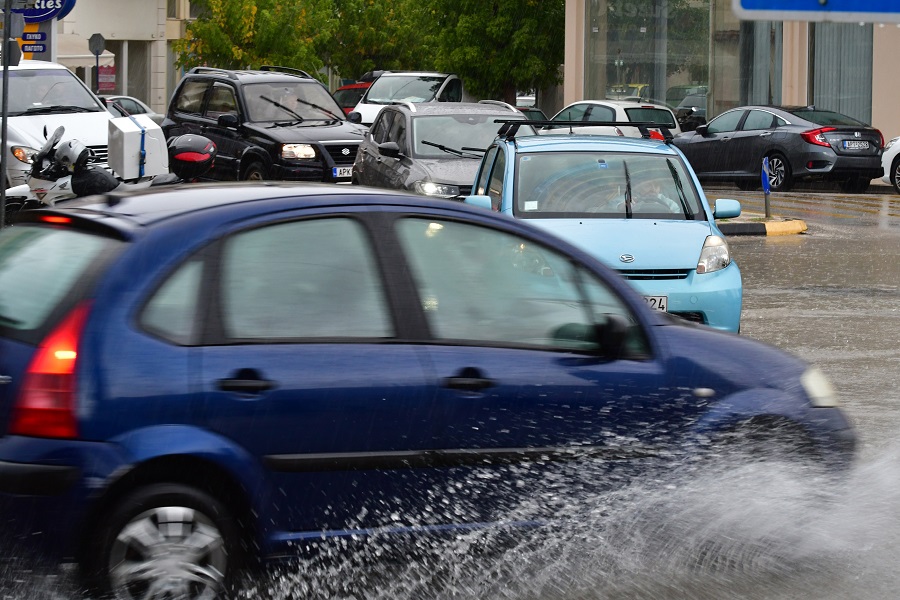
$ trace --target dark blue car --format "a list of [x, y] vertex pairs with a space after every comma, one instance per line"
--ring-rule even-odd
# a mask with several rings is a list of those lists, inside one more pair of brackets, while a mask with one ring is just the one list
[[822, 373], [791, 355], [740, 336], [692, 325], [650, 309], [623, 279], [589, 255], [527, 224], [462, 204], [358, 187], [200, 184], [140, 195], [94, 197], [22, 215], [20, 222], [0, 232], [0, 532], [12, 557], [26, 550], [54, 560], [76, 560], [85, 583], [123, 598], [151, 597], [160, 588], [188, 598], [212, 598], [241, 568], [324, 539], [365, 535], [444, 532], [499, 522], [537, 490], [533, 485], [552, 469], [590, 459], [616, 466], [692, 452], [747, 426], [763, 436], [787, 432], [814, 456], [843, 467], [852, 460], [855, 436]]

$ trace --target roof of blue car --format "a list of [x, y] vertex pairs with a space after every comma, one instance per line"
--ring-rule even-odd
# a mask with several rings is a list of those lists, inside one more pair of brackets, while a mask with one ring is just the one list
[[656, 153], [666, 155], [675, 155], [676, 151], [669, 145], [660, 140], [640, 138], [603, 135], [575, 134], [547, 134], [516, 137], [515, 144], [520, 152], [551, 151], [582, 151], [591, 150], [595, 151]]

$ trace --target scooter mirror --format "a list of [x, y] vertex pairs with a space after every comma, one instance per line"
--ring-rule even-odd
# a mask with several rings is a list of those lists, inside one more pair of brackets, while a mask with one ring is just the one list
[[65, 131], [64, 126], [59, 126], [35, 155], [33, 161], [35, 163], [40, 163], [41, 160], [49, 154], [49, 153], [61, 139]]

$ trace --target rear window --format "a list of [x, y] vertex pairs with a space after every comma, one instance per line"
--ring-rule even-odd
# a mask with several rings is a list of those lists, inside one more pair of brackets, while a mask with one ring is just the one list
[[0, 328], [8, 335], [15, 332], [27, 332], [41, 329], [51, 317], [77, 296], [77, 292], [89, 283], [90, 275], [102, 257], [108, 257], [111, 249], [121, 243], [96, 235], [69, 229], [22, 225], [8, 228], [0, 232]]
[[840, 126], [844, 125], [851, 126], [866, 126], [864, 123], [845, 115], [833, 111], [809, 109], [797, 109], [789, 112], [794, 115], [819, 125], [828, 126]]
[[674, 128], [676, 127], [676, 122], [674, 116], [670, 111], [662, 109], [642, 107], [636, 108], [628, 108], [624, 110], [628, 116], [629, 121], [634, 122], [647, 122], [654, 123]]

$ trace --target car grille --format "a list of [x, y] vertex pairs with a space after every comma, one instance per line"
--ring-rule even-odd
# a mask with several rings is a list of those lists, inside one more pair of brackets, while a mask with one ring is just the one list
[[685, 320], [701, 324], [707, 324], [706, 320], [703, 313], [699, 312], [673, 312], [669, 314], [671, 314], [679, 317]]
[[326, 145], [325, 147], [333, 161], [337, 165], [352, 165], [355, 159], [358, 147], [358, 144], [354, 143], [341, 143], [343, 144]]
[[617, 271], [624, 277], [629, 280], [665, 280], [686, 279], [690, 273], [690, 269], [622, 269]]
[[92, 153], [92, 156], [89, 162], [103, 167], [108, 167], [108, 146], [87, 146]]

